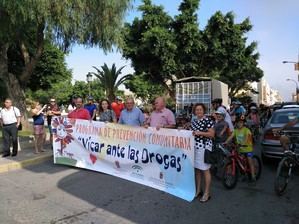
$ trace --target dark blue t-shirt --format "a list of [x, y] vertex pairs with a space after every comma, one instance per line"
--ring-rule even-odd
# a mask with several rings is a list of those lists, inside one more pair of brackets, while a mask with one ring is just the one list
[[96, 105], [94, 104], [87, 104], [83, 107], [89, 111], [90, 117], [94, 116], [93, 115], [93, 111], [97, 109]]
[[38, 115], [32, 116], [33, 120], [33, 124], [36, 125], [44, 125], [44, 115], [45, 114], [41, 113]]

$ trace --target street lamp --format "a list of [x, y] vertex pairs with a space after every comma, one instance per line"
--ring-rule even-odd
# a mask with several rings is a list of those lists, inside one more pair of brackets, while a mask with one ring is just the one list
[[298, 92], [299, 94], [298, 83], [293, 79], [288, 79], [290, 78], [286, 79], [286, 81], [291, 81], [295, 83], [296, 85], [296, 93], [295, 91], [296, 95], [296, 101], [298, 104]]
[[282, 61], [283, 64], [287, 63], [291, 63], [296, 64], [298, 62], [290, 61]]
[[91, 89], [90, 84], [92, 80], [92, 75], [89, 71], [87, 75], [86, 74], [86, 79], [88, 84], [89, 92], [89, 96], [91, 96]]
[[293, 61], [287, 61], [285, 60], [281, 62], [284, 64], [289, 63], [294, 64], [295, 71], [299, 71], [299, 53], [298, 56], [298, 61], [297, 62]]

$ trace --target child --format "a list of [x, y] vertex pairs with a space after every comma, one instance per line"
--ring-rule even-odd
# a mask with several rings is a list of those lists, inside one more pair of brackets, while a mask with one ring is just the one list
[[226, 141], [228, 137], [228, 131], [227, 133], [228, 127], [228, 123], [223, 119], [225, 119], [225, 115], [222, 111], [218, 110], [215, 112], [216, 118], [216, 124], [214, 125], [215, 133], [215, 142], [218, 143], [222, 143]]
[[248, 114], [248, 118], [250, 122], [249, 122], [251, 126], [258, 127], [259, 127], [260, 119], [258, 114], [257, 107], [253, 106], [251, 107], [250, 108], [250, 113]]
[[245, 121], [245, 117], [243, 115], [236, 120], [237, 122], [237, 127], [232, 134], [225, 142], [224, 144], [226, 144], [230, 142], [233, 138], [235, 139], [237, 144], [241, 145], [241, 147], [239, 149], [239, 153], [247, 155], [246, 156], [250, 167], [251, 175], [252, 179], [251, 180], [252, 183], [255, 183], [256, 180], [255, 175], [252, 157], [253, 157], [253, 146], [252, 135], [249, 129], [244, 126]]

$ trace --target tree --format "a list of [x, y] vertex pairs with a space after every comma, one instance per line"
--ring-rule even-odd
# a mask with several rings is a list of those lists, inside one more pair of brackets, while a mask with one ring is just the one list
[[59, 49], [55, 46], [49, 43], [44, 45], [44, 50], [39, 61], [38, 62], [32, 74], [27, 87], [34, 91], [41, 89], [46, 90], [52, 87], [53, 84], [60, 82], [67, 81], [71, 81], [72, 77], [71, 70], [68, 69], [65, 60], [65, 54]]
[[115, 98], [115, 94], [117, 91], [120, 85], [124, 83], [124, 82], [132, 77], [132, 75], [131, 74], [125, 75], [120, 78], [119, 78], [122, 72], [121, 73], [122, 69], [126, 66], [124, 66], [117, 70], [115, 64], [112, 65], [111, 70], [108, 66], [105, 62], [104, 65], [99, 69], [94, 66], [92, 67], [96, 69], [97, 73], [92, 72], [99, 80], [101, 88], [105, 91], [105, 95], [111, 103]]
[[72, 84], [70, 80], [66, 80], [64, 81], [58, 82], [51, 84], [51, 87], [46, 90], [40, 89], [33, 91], [29, 88], [26, 92], [27, 99], [31, 100], [32, 101], [38, 101], [43, 104], [44, 104], [48, 103], [50, 98], [55, 98], [58, 103], [61, 104], [65, 104], [65, 105], [69, 103], [70, 99], [73, 95], [73, 88]]
[[199, 0], [183, 0], [179, 7], [180, 14], [174, 17], [174, 20], [172, 25], [174, 32], [175, 41], [177, 50], [175, 60], [177, 64], [178, 69], [175, 74], [176, 78], [182, 78], [192, 76], [196, 76], [200, 73], [201, 67], [199, 60], [203, 53], [205, 49], [205, 45], [202, 40], [202, 33], [199, 29], [199, 25], [197, 21], [197, 16], [196, 12], [199, 6]]
[[224, 15], [220, 12], [216, 12], [210, 19], [203, 33], [203, 40], [208, 48], [201, 58], [202, 64], [205, 73], [223, 82], [228, 84], [230, 97], [235, 96], [238, 92], [240, 90], [247, 87], [248, 82], [252, 82], [259, 81], [263, 75], [263, 71], [258, 66], [259, 55], [256, 51], [257, 47], [257, 43], [253, 42], [248, 45], [246, 43], [246, 39], [245, 34], [251, 30], [252, 26], [248, 18], [240, 23], [235, 23], [234, 18], [234, 14], [230, 12]]
[[[114, 0], [92, 1], [73, 0], [47, 1], [34, 0], [30, 1], [0, 1], [0, 79], [6, 86], [8, 96], [14, 100], [21, 109], [25, 110], [25, 98], [24, 91], [43, 52], [46, 38], [52, 41], [65, 51], [70, 50], [71, 46], [75, 44], [82, 44], [88, 46], [98, 46], [102, 48], [106, 51], [111, 49], [112, 44], [119, 42], [120, 35], [118, 31], [126, 10], [129, 5], [130, 0]], [[22, 58], [20, 71], [16, 74], [9, 70], [8, 56], [8, 52], [12, 45], [16, 49], [17, 49]]]
[[147, 79], [145, 75], [133, 75], [131, 79], [125, 81], [124, 84], [126, 88], [127, 88], [134, 93], [136, 97], [140, 98], [145, 104], [149, 104], [152, 99], [156, 96], [163, 95], [165, 94], [165, 90], [158, 84], [153, 82], [152, 81]]
[[174, 74], [177, 69], [176, 67], [175, 58], [176, 46], [171, 25], [173, 20], [164, 10], [162, 6], [158, 6], [152, 5], [150, 0], [144, 0], [142, 5], [138, 8], [142, 13], [142, 19], [135, 18], [132, 24], [126, 23], [123, 32], [124, 41], [123, 39], [122, 51], [123, 55], [126, 59], [130, 59], [137, 75], [144, 75], [148, 79], [155, 83], [159, 84], [169, 91], [173, 90], [167, 83], [168, 80], [172, 80]]
[[240, 23], [235, 23], [233, 14], [231, 12], [224, 15], [217, 11], [210, 19], [207, 25], [203, 31], [199, 30], [196, 11], [199, 5], [199, 0], [183, 0], [179, 7], [180, 14], [173, 18], [163, 11], [163, 7], [152, 5], [150, 0], [144, 0], [139, 9], [142, 13], [141, 19], [135, 18], [131, 24], [126, 23], [124, 27], [123, 55], [126, 59], [130, 59], [137, 75], [141, 75], [152, 81], [165, 87], [174, 99], [174, 81], [183, 77], [200, 76], [215, 78], [228, 84], [230, 91], [230, 97], [235, 94], [249, 82], [259, 81], [263, 74], [262, 70], [258, 66], [258, 62], [259, 55], [256, 51], [257, 44], [254, 42], [247, 45], [245, 35], [253, 28], [248, 18]]

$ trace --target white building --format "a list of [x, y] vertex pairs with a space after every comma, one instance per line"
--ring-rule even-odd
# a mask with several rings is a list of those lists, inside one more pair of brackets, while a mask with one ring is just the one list
[[272, 90], [270, 86], [264, 78], [258, 83], [258, 93], [259, 91], [258, 102], [259, 104], [272, 105], [275, 103], [280, 102], [282, 102], [282, 97], [278, 91], [273, 89]]

